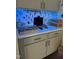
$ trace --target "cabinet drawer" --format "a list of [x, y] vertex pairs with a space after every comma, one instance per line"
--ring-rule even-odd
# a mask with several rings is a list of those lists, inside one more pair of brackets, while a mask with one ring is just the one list
[[48, 39], [48, 33], [44, 34], [42, 34], [41, 37], [43, 39]]
[[24, 44], [28, 44], [37, 42], [42, 40], [47, 39], [48, 35], [49, 34], [40, 34], [42, 35], [38, 35], [31, 37], [25, 38], [24, 40]]
[[63, 35], [63, 30], [58, 30], [58, 33], [61, 35]]
[[48, 38], [53, 38], [58, 36], [60, 34], [56, 31], [50, 33], [49, 34]]

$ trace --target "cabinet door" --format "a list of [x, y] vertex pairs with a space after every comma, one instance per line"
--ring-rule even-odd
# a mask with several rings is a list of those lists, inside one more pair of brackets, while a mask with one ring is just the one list
[[61, 46], [63, 46], [63, 30], [58, 31], [59, 33], [58, 39], [59, 39]]
[[60, 42], [61, 46], [63, 46], [63, 34], [60, 34], [58, 38]]
[[45, 0], [45, 9], [48, 10], [54, 11], [58, 11], [60, 6], [60, 0]]
[[23, 49], [25, 49], [25, 59], [41, 59], [46, 56], [46, 52], [45, 41], [43, 41], [41, 42], [35, 43], [31, 45], [27, 46]]
[[47, 47], [47, 42], [46, 44], [47, 40], [45, 40], [41, 42], [41, 58], [42, 58], [46, 57]]
[[58, 43], [57, 38], [50, 38], [52, 39], [48, 39], [48, 43], [47, 50], [47, 55], [49, 55], [57, 50], [58, 45], [56, 44]]
[[19, 50], [18, 45], [18, 41], [17, 40], [19, 39], [16, 39], [16, 59], [20, 59]]
[[23, 8], [36, 9], [42, 9], [40, 8], [41, 6], [41, 0], [16, 0], [16, 7], [19, 8]]

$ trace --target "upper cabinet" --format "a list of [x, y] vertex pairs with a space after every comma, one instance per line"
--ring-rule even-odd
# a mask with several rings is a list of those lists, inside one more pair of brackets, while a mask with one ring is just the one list
[[58, 11], [60, 6], [60, 0], [16, 0], [16, 7], [19, 8], [17, 7], [22, 8], [35, 9], [41, 9], [54, 11]]
[[16, 0], [16, 7], [19, 8], [17, 7], [22, 8], [35, 9], [41, 9], [41, 0]]
[[54, 11], [58, 11], [60, 7], [60, 0], [47, 0], [43, 1], [45, 2], [45, 9], [48, 10]]

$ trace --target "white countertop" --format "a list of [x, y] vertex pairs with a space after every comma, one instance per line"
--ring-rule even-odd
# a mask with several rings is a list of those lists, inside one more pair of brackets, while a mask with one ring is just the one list
[[18, 38], [20, 39], [28, 37], [37, 35], [41, 34], [48, 33], [53, 31], [62, 30], [62, 28], [58, 28], [53, 26], [48, 26], [48, 29], [41, 29], [43, 30], [39, 29], [34, 31], [35, 30], [28, 32], [27, 32], [24, 34], [18, 34], [17, 37]]

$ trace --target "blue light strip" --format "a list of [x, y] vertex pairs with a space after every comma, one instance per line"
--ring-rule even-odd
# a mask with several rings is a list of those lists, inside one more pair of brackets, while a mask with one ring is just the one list
[[[58, 12], [54, 12], [43, 10], [37, 10], [39, 11], [35, 10], [30, 10], [18, 8], [16, 10], [16, 16], [17, 28], [29, 27], [33, 26], [33, 21], [34, 17], [41, 16], [39, 17], [43, 17], [44, 21], [44, 24], [47, 24], [51, 19], [55, 19], [55, 20], [59, 18], [59, 16]], [[29, 25], [28, 23], [29, 21]]]

